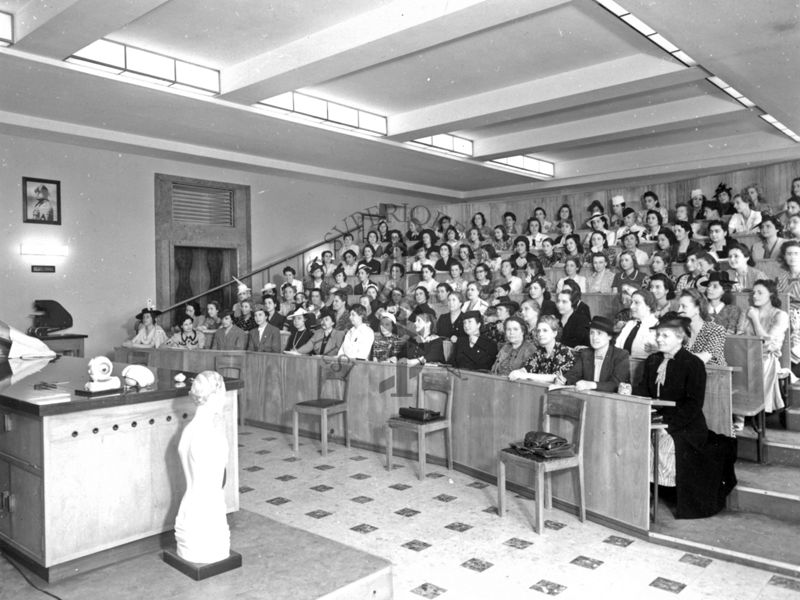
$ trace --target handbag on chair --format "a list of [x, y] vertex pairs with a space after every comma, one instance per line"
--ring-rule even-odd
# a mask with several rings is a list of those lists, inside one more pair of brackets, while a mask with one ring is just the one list
[[573, 445], [564, 438], [548, 432], [542, 431], [530, 431], [526, 433], [523, 444], [515, 443], [510, 444], [511, 447], [518, 455], [545, 458], [553, 458], [564, 457], [573, 455]]
[[440, 417], [440, 412], [416, 407], [401, 407], [399, 410], [400, 417], [421, 422], [427, 422]]

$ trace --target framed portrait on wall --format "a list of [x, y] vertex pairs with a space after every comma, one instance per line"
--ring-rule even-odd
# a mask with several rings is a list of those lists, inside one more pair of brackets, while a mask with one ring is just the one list
[[23, 201], [23, 222], [44, 224], [61, 225], [61, 210], [60, 181], [23, 177], [22, 187]]

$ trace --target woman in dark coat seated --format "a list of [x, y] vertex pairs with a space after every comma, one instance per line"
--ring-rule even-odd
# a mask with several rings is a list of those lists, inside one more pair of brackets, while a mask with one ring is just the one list
[[581, 293], [579, 289], [562, 289], [557, 296], [556, 305], [560, 314], [560, 321], [563, 329], [560, 341], [565, 346], [572, 348], [589, 345], [589, 328], [590, 318], [587, 314], [577, 310], [576, 309], [580, 301]]
[[455, 368], [479, 371], [489, 371], [494, 364], [498, 351], [496, 343], [480, 333], [483, 317], [479, 311], [468, 311], [463, 314], [462, 326], [465, 335], [457, 339], [453, 352], [451, 363]]
[[[443, 339], [433, 332], [435, 326], [434, 322], [435, 316], [427, 312], [418, 313], [412, 323], [417, 335], [409, 339], [405, 347], [404, 355], [399, 358], [409, 366], [424, 365], [428, 363], [445, 363], [443, 344]], [[398, 356], [391, 356], [387, 362], [394, 363], [398, 360]]]
[[576, 353], [575, 362], [565, 375], [566, 385], [575, 385], [578, 391], [593, 390], [608, 392], [617, 392], [620, 383], [629, 383], [630, 377], [629, 352], [613, 346], [614, 328], [613, 320], [600, 316], [595, 316], [591, 321], [589, 334], [590, 348], [582, 349]]
[[675, 407], [658, 407], [657, 412], [667, 426], [667, 430], [659, 430], [659, 451], [658, 480], [660, 485], [673, 487], [677, 504], [675, 514], [676, 518], [700, 518], [714, 515], [725, 507], [725, 499], [737, 482], [733, 466], [736, 454], [736, 440], [709, 431], [702, 410], [705, 395], [706, 373], [703, 362], [684, 347], [691, 334], [691, 324], [689, 319], [672, 312], [664, 315], [655, 327], [658, 352], [650, 355], [645, 361], [643, 377], [634, 390], [634, 394], [676, 402]]

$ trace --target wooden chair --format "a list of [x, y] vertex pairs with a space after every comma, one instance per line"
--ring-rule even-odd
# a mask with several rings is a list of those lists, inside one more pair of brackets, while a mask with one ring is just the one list
[[583, 463], [583, 446], [585, 423], [586, 404], [584, 399], [561, 394], [555, 396], [548, 394], [543, 398], [542, 411], [542, 430], [551, 432], [551, 417], [574, 421], [572, 433], [573, 456], [548, 459], [544, 458], [519, 456], [503, 449], [498, 452], [498, 515], [503, 518], [505, 510], [506, 463], [533, 469], [536, 506], [535, 531], [539, 534], [543, 533], [544, 519], [544, 509], [552, 506], [551, 473], [569, 469], [577, 469], [577, 479], [580, 521], [585, 521], [585, 493]]
[[730, 365], [742, 368], [732, 372], [732, 413], [753, 418], [753, 427], [757, 436], [756, 443], [757, 462], [761, 463], [765, 462], [766, 433], [764, 387], [764, 374], [762, 352], [763, 341], [759, 337], [751, 336], [730, 335], [726, 337], [725, 350], [726, 362]]
[[445, 439], [445, 452], [448, 470], [452, 470], [453, 466], [452, 449], [452, 422], [453, 380], [448, 372], [438, 373], [422, 371], [418, 375], [417, 390], [417, 408], [431, 408], [428, 404], [425, 392], [435, 392], [445, 395], [440, 417], [430, 421], [422, 422], [397, 416], [391, 417], [386, 423], [387, 443], [386, 447], [387, 457], [387, 468], [391, 471], [393, 454], [393, 433], [394, 429], [416, 431], [418, 439], [418, 445], [419, 479], [425, 479], [426, 455], [426, 435], [438, 431], [444, 431]]
[[[331, 362], [322, 361], [320, 365], [318, 395], [317, 399], [296, 403], [293, 409], [293, 448], [295, 455], [299, 453], [299, 415], [303, 414], [319, 416], [320, 420], [322, 455], [327, 457], [328, 451], [328, 417], [341, 414], [342, 416], [346, 447], [350, 448], [350, 437], [347, 413], [349, 375], [354, 365], [352, 362], [342, 363], [337, 361]], [[330, 398], [323, 395], [326, 382], [333, 382], [339, 380], [342, 390], [341, 398]]]
[[[214, 370], [224, 377], [239, 379], [244, 379], [245, 365], [245, 356], [242, 354], [237, 355], [231, 354], [222, 354], [215, 356], [214, 364]], [[245, 417], [247, 405], [247, 400], [244, 393], [244, 388], [238, 393], [239, 415], [239, 426], [245, 425]]]

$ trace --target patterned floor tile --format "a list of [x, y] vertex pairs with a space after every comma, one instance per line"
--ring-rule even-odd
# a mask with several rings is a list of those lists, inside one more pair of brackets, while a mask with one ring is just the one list
[[296, 477], [292, 475], [287, 474], [280, 476], [275, 478], [275, 479], [280, 481], [287, 482], [296, 479]]
[[349, 477], [356, 480], [360, 480], [369, 479], [371, 476], [367, 474], [363, 473], [357, 473]]
[[257, 472], [263, 470], [263, 467], [257, 466], [253, 466], [249, 467], [242, 469], [249, 472]]
[[317, 470], [324, 471], [334, 469], [335, 467], [331, 465], [325, 464], [321, 465], [320, 465], [313, 467]]
[[786, 589], [800, 592], [800, 580], [794, 579], [787, 577], [779, 575], [774, 575], [769, 579], [768, 584], [774, 586], [780, 587]]
[[407, 548], [414, 551], [419, 552], [428, 548], [432, 545], [420, 540], [415, 539], [401, 545], [402, 547]]
[[262, 437], [264, 438], [260, 438], [264, 441], [274, 441], [278, 438], [274, 437]]
[[472, 526], [461, 522], [454, 522], [445, 526], [446, 529], [449, 529], [457, 532], [462, 533], [472, 528]]
[[546, 528], [551, 529], [557, 531], [567, 526], [565, 524], [557, 521], [549, 520], [545, 520], [544, 524]]
[[403, 491], [411, 488], [412, 486], [405, 484], [399, 483], [398, 483], [388, 486], [389, 488], [394, 489], [399, 491]]
[[294, 457], [283, 458], [284, 462], [295, 462], [300, 460], [300, 458], [296, 457], [292, 456]]
[[477, 489], [483, 489], [489, 486], [489, 484], [484, 482], [479, 481], [475, 481], [471, 483], [466, 487], [469, 487]]
[[499, 514], [498, 509], [496, 506], [490, 506], [481, 511], [490, 514], [498, 515]]
[[424, 583], [419, 586], [411, 590], [411, 592], [420, 596], [427, 599], [432, 599], [436, 598], [447, 591], [446, 589], [440, 587], [430, 583]]
[[278, 497], [265, 501], [268, 503], [277, 506], [279, 506], [290, 502], [290, 500], [286, 498], [282, 497]]
[[359, 455], [351, 457], [350, 456], [349, 460], [358, 462], [359, 461], [363, 461], [368, 460], [368, 457], [367, 457]]
[[648, 585], [655, 588], [674, 593], [680, 593], [687, 585], [685, 584], [671, 580], [662, 577], [658, 577]]
[[359, 533], [366, 534], [376, 531], [378, 528], [374, 526], [367, 524], [360, 524], [351, 528], [351, 530]]
[[547, 595], [555, 596], [561, 593], [567, 589], [567, 587], [563, 585], [543, 579], [529, 588], [538, 591]]
[[317, 485], [310, 488], [311, 489], [318, 492], [326, 492], [331, 490], [335, 488], [332, 487], [324, 484], [319, 484], [321, 485]]
[[438, 479], [444, 477], [445, 475], [441, 473], [437, 472], [426, 473], [426, 478], [433, 479]]
[[603, 564], [603, 561], [602, 561], [581, 555], [569, 562], [575, 565], [594, 570]]
[[252, 435], [252, 432], [248, 431], [241, 431], [237, 434], [240, 436], [247, 436]]
[[523, 549], [527, 548], [533, 544], [533, 542], [518, 538], [514, 537], [502, 543], [505, 545], [510, 546], [517, 549]]
[[313, 518], [318, 519], [324, 518], [329, 516], [333, 513], [328, 512], [324, 510], [319, 509], [306, 513], [306, 515]]
[[351, 501], [361, 504], [372, 502], [374, 499], [367, 496], [355, 496], [357, 497], [351, 498]]
[[700, 567], [705, 568], [713, 562], [713, 560], [709, 558], [697, 555], [687, 553], [680, 558], [680, 562], [689, 564]]
[[396, 511], [394, 513], [404, 517], [412, 517], [417, 515], [421, 512], [410, 508], [404, 508]]
[[476, 558], [472, 558], [467, 561], [461, 564], [462, 567], [478, 572], [482, 572], [488, 569], [494, 565], [490, 562]]
[[457, 499], [457, 497], [446, 494], [441, 494], [439, 495], [434, 497], [433, 499], [441, 502], [448, 503], [456, 499]]
[[266, 455], [271, 453], [271, 451], [269, 450], [263, 449], [255, 452], [255, 454], [260, 455]]
[[239, 490], [240, 494], [242, 494], [253, 491], [255, 489], [254, 488], [247, 486], [240, 486]]
[[626, 547], [633, 543], [634, 540], [619, 536], [612, 535], [603, 540], [603, 542], [608, 544], [613, 545], [620, 547]]
[[391, 469], [392, 471], [402, 469], [404, 468], [404, 465], [396, 464], [396, 463], [392, 465]]

